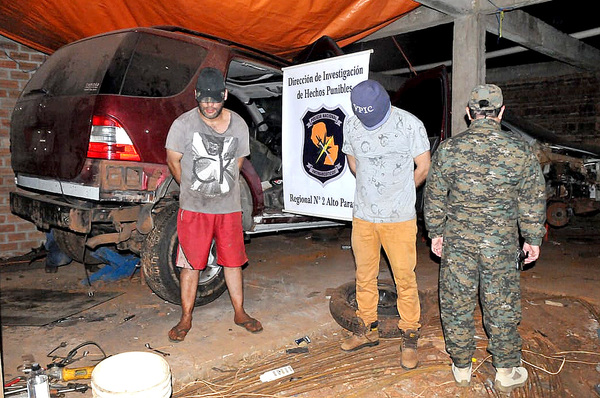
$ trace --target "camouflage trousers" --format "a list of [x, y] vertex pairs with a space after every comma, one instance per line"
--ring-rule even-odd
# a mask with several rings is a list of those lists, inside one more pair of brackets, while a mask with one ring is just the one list
[[439, 288], [441, 318], [447, 350], [456, 366], [465, 367], [469, 365], [476, 349], [474, 313], [479, 295], [483, 316], [483, 324], [489, 339], [487, 349], [492, 354], [494, 366], [505, 368], [519, 365], [521, 357], [521, 338], [517, 329], [521, 319], [520, 272], [516, 269], [515, 262], [516, 245], [501, 245], [497, 248], [485, 246], [484, 237], [479, 241], [467, 243], [462, 239], [445, 235], [440, 271]]

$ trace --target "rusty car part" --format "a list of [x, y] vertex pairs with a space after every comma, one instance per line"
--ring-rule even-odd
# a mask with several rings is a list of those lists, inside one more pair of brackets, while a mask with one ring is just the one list
[[87, 239], [86, 244], [89, 248], [94, 249], [98, 246], [108, 244], [115, 244], [126, 241], [131, 237], [133, 229], [135, 231], [135, 223], [125, 223], [120, 225], [120, 231], [115, 233], [107, 233], [95, 236]]
[[568, 224], [572, 215], [582, 215], [600, 211], [600, 158], [593, 153], [557, 145], [544, 144], [536, 141], [532, 146], [543, 170], [546, 179], [547, 205], [547, 223], [554, 227], [562, 227]]
[[548, 204], [546, 212], [546, 216], [548, 224], [555, 227], [561, 227], [566, 225], [569, 221], [569, 216], [566, 202], [553, 202]]

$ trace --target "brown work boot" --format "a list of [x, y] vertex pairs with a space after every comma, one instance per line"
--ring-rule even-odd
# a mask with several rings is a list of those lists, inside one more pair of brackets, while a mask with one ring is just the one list
[[401, 331], [402, 335], [401, 352], [401, 364], [404, 369], [410, 370], [416, 368], [418, 364], [417, 345], [420, 334], [418, 330], [410, 330]]
[[379, 344], [378, 321], [371, 323], [369, 327], [366, 327], [361, 319], [361, 325], [358, 329], [358, 331], [354, 333], [349, 337], [345, 339], [340, 348], [344, 351], [355, 351], [365, 347], [375, 346]]

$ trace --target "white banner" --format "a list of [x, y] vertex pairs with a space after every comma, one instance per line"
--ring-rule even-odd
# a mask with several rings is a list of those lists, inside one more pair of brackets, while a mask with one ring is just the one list
[[343, 220], [351, 220], [355, 185], [355, 179], [347, 164], [346, 157], [342, 151], [344, 120], [354, 114], [351, 109], [350, 92], [353, 86], [368, 78], [370, 54], [369, 50], [362, 52], [330, 58], [320, 61], [284, 68], [282, 145], [284, 210], [294, 213]]

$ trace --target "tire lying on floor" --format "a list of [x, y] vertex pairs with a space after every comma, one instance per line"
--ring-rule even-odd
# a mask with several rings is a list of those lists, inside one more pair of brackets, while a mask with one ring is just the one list
[[[383, 338], [396, 338], [401, 336], [398, 326], [399, 317], [396, 304], [397, 296], [394, 282], [391, 280], [378, 280], [379, 300], [378, 306], [379, 330], [379, 335]], [[332, 292], [329, 305], [331, 314], [337, 323], [342, 327], [352, 332], [357, 332], [359, 326], [358, 319], [356, 315], [357, 306], [356, 299], [356, 289], [355, 282], [349, 282], [339, 287]]]
[[[154, 227], [143, 243], [141, 259], [141, 266], [145, 281], [154, 293], [163, 299], [175, 304], [181, 304], [179, 279], [180, 271], [176, 264], [178, 246], [177, 225], [178, 204], [173, 204], [165, 207], [154, 217]], [[221, 266], [217, 265], [216, 249], [213, 241], [207, 266], [200, 274], [195, 302], [196, 306], [206, 305], [221, 296], [226, 289], [226, 285], [224, 277], [224, 272]]]

